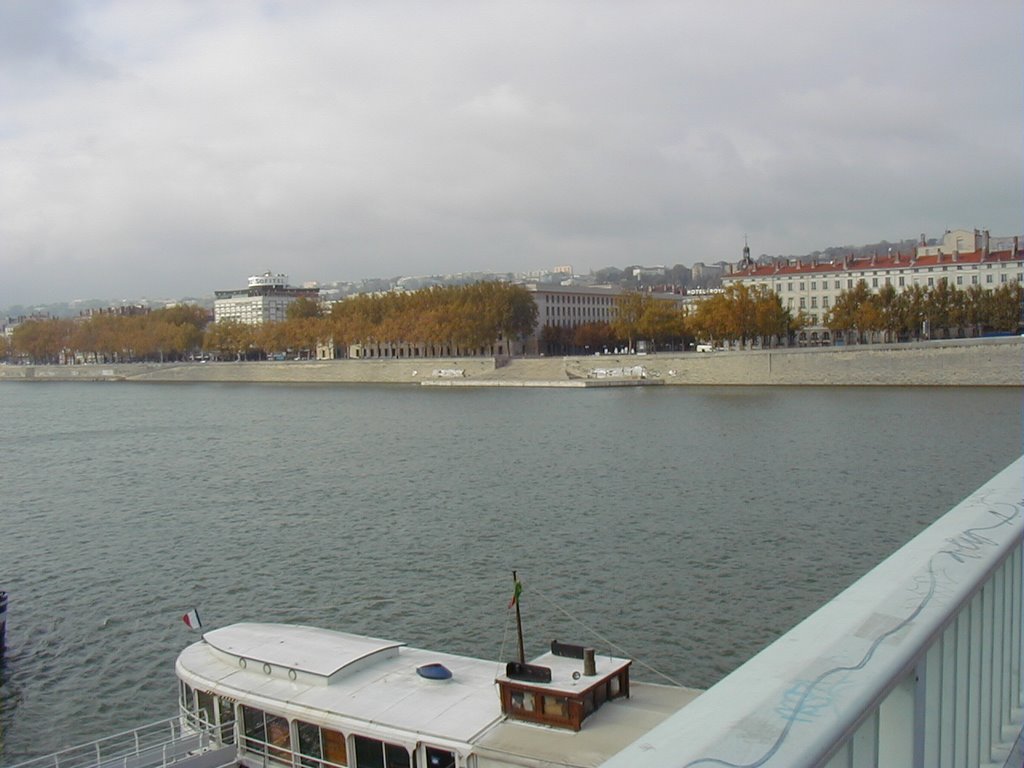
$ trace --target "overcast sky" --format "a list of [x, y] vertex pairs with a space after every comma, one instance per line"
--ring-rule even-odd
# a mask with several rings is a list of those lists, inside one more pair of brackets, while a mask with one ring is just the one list
[[580, 273], [610, 265], [712, 262], [739, 258], [746, 234], [754, 254], [802, 254], [836, 245], [890, 241], [957, 228], [988, 228], [994, 237], [1024, 232], [1024, 6], [1018, 1], [729, 2], [572, 2], [204, 1], [0, 0], [0, 306], [93, 298], [201, 296], [244, 285], [248, 275], [271, 269], [299, 282], [461, 271], [515, 271], [570, 264]]

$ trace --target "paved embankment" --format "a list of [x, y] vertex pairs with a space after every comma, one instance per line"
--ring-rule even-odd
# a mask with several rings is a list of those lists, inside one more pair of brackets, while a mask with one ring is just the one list
[[362, 360], [62, 366], [0, 366], [0, 381], [86, 381], [195, 382], [403, 384], [458, 382], [461, 387], [475, 382], [488, 386], [563, 386], [588, 382], [605, 386], [630, 380], [676, 385], [975, 386], [1024, 386], [1024, 338], [1010, 337], [993, 339], [812, 349], [702, 353], [674, 353], [639, 356], [521, 358], [505, 361], [483, 358], [387, 360]]

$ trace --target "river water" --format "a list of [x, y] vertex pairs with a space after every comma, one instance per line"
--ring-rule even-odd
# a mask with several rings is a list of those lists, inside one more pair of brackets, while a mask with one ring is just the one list
[[565, 390], [113, 383], [9, 384], [0, 387], [0, 426], [4, 450], [0, 489], [0, 587], [9, 591], [8, 652], [0, 670], [0, 764], [7, 764], [174, 714], [174, 657], [197, 637], [180, 620], [194, 606], [208, 629], [244, 619], [308, 623], [486, 658], [512, 658], [514, 638], [506, 608], [514, 568], [522, 580], [527, 656], [539, 654], [554, 637], [631, 655], [637, 678], [707, 687], [833, 596], [1021, 454], [1021, 394], [1018, 389], [676, 388]]

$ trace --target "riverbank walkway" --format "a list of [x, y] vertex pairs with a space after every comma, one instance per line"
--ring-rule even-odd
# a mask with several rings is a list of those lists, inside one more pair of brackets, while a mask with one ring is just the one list
[[346, 360], [77, 365], [0, 365], [0, 381], [86, 381], [356, 384], [390, 384], [440, 386], [533, 386], [578, 387], [635, 385], [794, 386], [1024, 386], [1024, 338], [1004, 337], [911, 344], [697, 353], [662, 353], [647, 355], [516, 358], [434, 358]]

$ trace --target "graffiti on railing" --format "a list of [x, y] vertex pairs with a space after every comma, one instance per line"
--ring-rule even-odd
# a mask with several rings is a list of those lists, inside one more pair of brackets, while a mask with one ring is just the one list
[[812, 723], [822, 714], [833, 709], [841, 691], [850, 685], [849, 675], [845, 675], [832, 681], [826, 687], [811, 680], [799, 680], [783, 693], [782, 701], [775, 711], [784, 720], [802, 723]]

